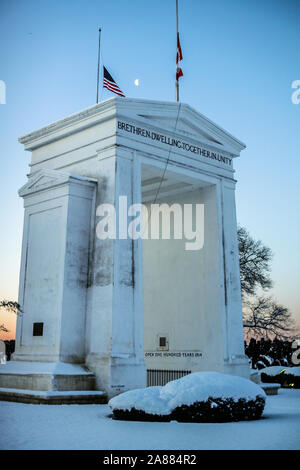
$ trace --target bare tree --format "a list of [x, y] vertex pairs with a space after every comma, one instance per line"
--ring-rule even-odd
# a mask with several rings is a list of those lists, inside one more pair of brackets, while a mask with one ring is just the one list
[[5, 324], [0, 324], [0, 331], [6, 332], [10, 331], [3, 325]]
[[265, 290], [272, 288], [272, 282], [270, 276], [270, 263], [273, 255], [271, 249], [263, 244], [260, 240], [255, 240], [244, 227], [238, 227], [238, 235], [240, 266], [241, 286], [243, 301], [243, 320], [246, 336], [250, 336], [258, 338], [272, 338], [276, 337], [280, 339], [291, 338], [294, 331], [295, 324], [290, 311], [285, 307], [279, 304], [271, 297], [259, 296], [251, 300], [259, 288]]
[[[2, 300], [4, 301], [0, 301], [0, 308], [3, 308], [16, 314], [19, 314], [19, 312], [22, 312], [21, 306], [16, 302], [14, 301], [10, 301]], [[0, 331], [6, 332], [10, 331], [3, 325], [5, 324], [0, 324]]]
[[285, 307], [279, 304], [271, 297], [256, 297], [253, 302], [249, 300], [244, 302], [244, 313], [243, 317], [244, 325], [243, 325], [246, 330], [246, 335], [258, 338], [273, 338], [286, 339], [291, 337], [295, 324], [290, 311]]
[[19, 310], [20, 312], [21, 310], [21, 306], [15, 301], [10, 301], [2, 300], [4, 301], [0, 301], [0, 308], [4, 308], [17, 314]]
[[262, 242], [251, 237], [248, 231], [243, 227], [238, 227], [238, 233], [239, 255], [240, 265], [241, 287], [243, 297], [244, 295], [254, 295], [258, 288], [267, 289], [272, 288], [272, 282], [270, 278], [270, 262], [273, 256], [271, 249], [263, 245]]

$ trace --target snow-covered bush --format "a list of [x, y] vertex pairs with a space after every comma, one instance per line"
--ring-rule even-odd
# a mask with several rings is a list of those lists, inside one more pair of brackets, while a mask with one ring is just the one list
[[[259, 370], [277, 365], [281, 366], [281, 361], [275, 359], [269, 356], [265, 355], [260, 355], [258, 358], [257, 362], [255, 364], [256, 368]], [[284, 360], [285, 359], [282, 359], [282, 363]]]
[[161, 391], [163, 387], [159, 386], [147, 387], [149, 388], [131, 390], [123, 393], [111, 399], [108, 404], [113, 411], [114, 417], [118, 419], [135, 420], [160, 421], [170, 421], [170, 413], [171, 411], [168, 405], [168, 401], [161, 396]]
[[297, 367], [288, 367], [284, 372], [284, 374], [286, 382], [285, 382], [284, 386], [299, 389], [300, 387], [300, 368], [299, 366]]
[[265, 392], [256, 384], [247, 379], [235, 376], [214, 372], [197, 372], [170, 382], [162, 387], [158, 386], [129, 391], [112, 398], [108, 403], [111, 408], [116, 419], [160, 421], [168, 421], [173, 420], [189, 422], [219, 422], [258, 419], [262, 415], [265, 403]]
[[281, 340], [277, 338], [273, 340], [268, 340], [262, 339], [258, 341], [253, 338], [251, 338], [250, 342], [245, 344], [245, 352], [247, 356], [251, 359], [251, 368], [256, 369], [262, 369], [271, 366], [280, 365], [286, 367], [293, 365], [292, 359], [292, 355], [294, 351], [293, 346], [293, 340]]
[[281, 385], [282, 386], [284, 386], [285, 380], [284, 372], [285, 368], [282, 366], [273, 366], [269, 367], [261, 368], [260, 372], [261, 382], [264, 383], [277, 383]]
[[285, 368], [281, 366], [271, 366], [273, 367], [268, 367], [261, 370], [261, 378], [262, 382], [267, 383], [279, 383], [282, 387], [295, 388], [300, 388], [300, 367], [289, 367]]

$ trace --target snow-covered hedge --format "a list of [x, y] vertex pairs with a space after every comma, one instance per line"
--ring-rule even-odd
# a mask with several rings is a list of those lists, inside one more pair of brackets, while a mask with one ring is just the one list
[[164, 387], [157, 386], [125, 392], [111, 399], [109, 404], [116, 419], [160, 421], [168, 421], [173, 420], [189, 422], [219, 422], [257, 419], [261, 417], [265, 403], [265, 392], [256, 384], [244, 378], [215, 372], [197, 372], [167, 383]]
[[300, 389], [300, 368], [299, 366], [297, 367], [288, 367], [284, 372], [284, 374], [286, 381], [284, 385], [285, 386]]
[[289, 367], [285, 368], [281, 366], [274, 366], [265, 368], [260, 371], [261, 377], [262, 382], [267, 383], [273, 382], [274, 383], [280, 383], [282, 387], [300, 388], [300, 367]]
[[271, 366], [260, 370], [261, 375], [262, 373], [268, 376], [269, 377], [274, 377], [278, 375], [284, 371], [285, 369], [285, 367], [283, 366]]

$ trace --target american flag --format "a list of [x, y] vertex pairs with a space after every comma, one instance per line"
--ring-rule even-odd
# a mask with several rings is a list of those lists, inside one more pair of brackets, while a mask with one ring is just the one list
[[182, 59], [183, 58], [182, 53], [179, 36], [179, 33], [177, 33], [177, 48], [176, 65], [176, 80], [177, 82], [179, 78], [183, 76], [183, 73], [179, 63]]
[[122, 97], [126, 97], [125, 96], [116, 83], [110, 74], [104, 66], [103, 67], [103, 87], [108, 89], [110, 91]]

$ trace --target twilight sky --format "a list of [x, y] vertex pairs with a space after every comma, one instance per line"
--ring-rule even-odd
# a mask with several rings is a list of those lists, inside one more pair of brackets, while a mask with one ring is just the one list
[[[182, 68], [184, 75], [180, 80], [180, 98], [244, 142], [248, 147], [235, 162], [237, 185], [237, 211], [238, 221], [273, 250], [272, 275], [274, 282], [272, 293], [279, 302], [289, 307], [300, 325], [300, 230], [299, 215], [300, 133], [300, 104], [292, 104], [292, 82], [300, 78], [300, 0], [179, 0], [179, 26], [183, 56]], [[16, 191], [26, 182], [30, 155], [17, 141], [18, 137], [89, 106], [95, 104], [98, 28], [103, 27], [101, 59], [127, 97], [174, 101], [175, 58], [176, 56], [175, 0], [26, 0], [0, 0], [0, 79], [6, 83], [6, 104], [0, 104], [0, 211], [1, 219], [0, 242], [0, 298], [17, 299], [23, 216], [23, 204]], [[4, 338], [14, 338], [14, 315], [0, 312], [0, 323], [5, 323], [11, 331]], [[101, 101], [113, 96], [106, 90], [100, 90]], [[137, 77], [140, 84], [138, 88], [133, 83]]]

